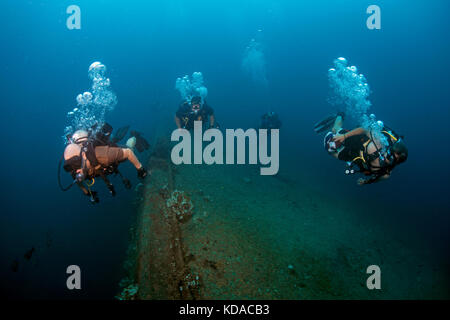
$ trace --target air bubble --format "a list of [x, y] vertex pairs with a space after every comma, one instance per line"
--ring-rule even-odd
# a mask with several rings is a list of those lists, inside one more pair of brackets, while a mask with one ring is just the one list
[[[346, 106], [346, 113], [352, 118], [357, 121], [359, 125], [368, 130], [372, 131], [374, 135], [378, 137], [380, 141], [384, 144], [380, 126], [377, 123], [375, 115], [368, 115], [368, 112], [371, 106], [371, 102], [368, 98], [370, 94], [369, 86], [364, 75], [356, 73], [358, 70], [356, 66], [347, 67], [347, 60], [341, 57], [334, 60], [334, 68], [330, 68], [328, 73], [330, 86], [333, 92], [330, 102], [334, 104], [342, 104]], [[329, 72], [333, 69], [336, 71]]]
[[76, 95], [77, 107], [70, 112], [68, 114], [71, 125], [66, 127], [64, 136], [80, 129], [90, 130], [95, 124], [97, 129], [101, 128], [105, 120], [105, 115], [107, 111], [111, 111], [117, 103], [117, 98], [114, 92], [109, 89], [110, 85], [110, 79], [105, 77], [106, 70], [106, 66], [99, 62], [94, 62], [89, 67], [88, 75], [92, 82], [91, 91], [86, 91], [82, 94]]
[[207, 88], [203, 85], [204, 80], [202, 72], [194, 72], [191, 78], [187, 75], [181, 78], [177, 78], [175, 87], [179, 91], [181, 96], [184, 101], [190, 101], [193, 96], [200, 96], [203, 100], [207, 97], [208, 92]]
[[260, 42], [256, 41], [255, 39], [251, 39], [249, 44], [244, 53], [242, 61], [241, 66], [243, 70], [255, 83], [260, 84], [264, 86], [268, 85], [265, 54], [264, 55], [263, 47]]

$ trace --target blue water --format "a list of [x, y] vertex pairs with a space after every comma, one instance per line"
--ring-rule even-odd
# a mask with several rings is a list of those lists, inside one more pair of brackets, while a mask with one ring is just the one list
[[[56, 169], [64, 147], [61, 137], [66, 123], [66, 115], [75, 105], [76, 95], [90, 88], [86, 70], [93, 61], [100, 61], [107, 66], [112, 88], [117, 95], [119, 103], [105, 118], [116, 127], [128, 124], [152, 140], [158, 127], [166, 127], [169, 134], [174, 125], [171, 120], [179, 102], [179, 94], [175, 89], [175, 78], [197, 71], [202, 71], [209, 92], [207, 98], [223, 128], [254, 127], [262, 113], [270, 109], [279, 113], [282, 120], [280, 174], [309, 169], [311, 177], [317, 171], [317, 183], [342, 197], [343, 201], [366, 200], [372, 206], [380, 205], [380, 217], [428, 243], [442, 263], [448, 261], [450, 225], [448, 215], [450, 204], [447, 184], [450, 178], [448, 166], [450, 151], [448, 147], [450, 50], [448, 13], [450, 8], [449, 1], [349, 1], [267, 1], [165, 1], [147, 3], [142, 1], [25, 1], [5, 0], [0, 7], [0, 67], [1, 117], [0, 133], [3, 140], [2, 166], [0, 252], [2, 264], [0, 272], [2, 295], [31, 298], [111, 298], [121, 277], [121, 263], [125, 257], [129, 227], [134, 220], [133, 195], [118, 184], [118, 196], [113, 200], [102, 190], [100, 205], [93, 206], [75, 190], [61, 192], [57, 186]], [[364, 74], [373, 92], [370, 96], [373, 112], [386, 123], [404, 136], [409, 148], [409, 160], [395, 171], [389, 181], [362, 188], [356, 187], [354, 179], [344, 176], [342, 163], [333, 160], [323, 151], [322, 140], [312, 129], [315, 122], [335, 110], [327, 101], [329, 94], [327, 71], [338, 56], [344, 56]], [[244, 74], [241, 65], [245, 48], [260, 28], [267, 70], [267, 86], [256, 83]], [[70, 264], [79, 264], [83, 270], [85, 291], [71, 292], [65, 288], [65, 268]], [[382, 12], [381, 30], [367, 30], [365, 9], [371, 4], [379, 5]], [[81, 8], [82, 20], [81, 30], [68, 30], [66, 8], [74, 3]], [[23, 254], [33, 246], [38, 248], [31, 262], [23, 262]], [[136, 182], [135, 171], [128, 163], [123, 171]], [[20, 259], [19, 272], [11, 273], [10, 264], [16, 258]], [[52, 244], [48, 249], [45, 244], [48, 231], [52, 236]]]

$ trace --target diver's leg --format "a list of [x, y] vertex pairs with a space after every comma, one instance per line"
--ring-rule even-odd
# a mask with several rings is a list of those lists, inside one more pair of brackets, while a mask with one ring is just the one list
[[131, 188], [131, 184], [130, 180], [124, 177], [118, 169], [117, 172], [119, 174], [126, 189], [130, 189]]
[[114, 196], [116, 195], [115, 189], [111, 182], [109, 180], [105, 175], [101, 175], [101, 177], [104, 181], [107, 186], [107, 187], [113, 197]]
[[333, 134], [337, 134], [343, 127], [343, 117], [340, 115], [338, 115], [335, 120], [334, 125], [332, 130]]

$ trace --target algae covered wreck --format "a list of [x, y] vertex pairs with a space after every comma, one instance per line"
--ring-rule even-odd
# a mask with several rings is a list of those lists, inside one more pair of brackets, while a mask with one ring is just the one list
[[[359, 216], [360, 209], [342, 203], [313, 188], [302, 179], [293, 179], [285, 176], [269, 177], [260, 176], [258, 170], [250, 166], [174, 166], [169, 159], [169, 141], [159, 140], [147, 164], [152, 171], [150, 179], [137, 192], [139, 207], [136, 227], [132, 229], [132, 237], [125, 266], [128, 275], [121, 283], [118, 299], [370, 299], [435, 297], [445, 296], [445, 286], [437, 280], [445, 278], [445, 270], [426, 265], [426, 249], [409, 246], [386, 234], [380, 239], [384, 227], [362, 222], [354, 218]], [[366, 268], [373, 263], [390, 272], [383, 274], [383, 290], [368, 290]]]

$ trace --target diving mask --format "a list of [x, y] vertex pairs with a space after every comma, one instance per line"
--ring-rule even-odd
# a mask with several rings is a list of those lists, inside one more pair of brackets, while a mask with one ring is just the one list
[[194, 113], [198, 113], [200, 109], [200, 104], [193, 104], [192, 107], [192, 112]]

